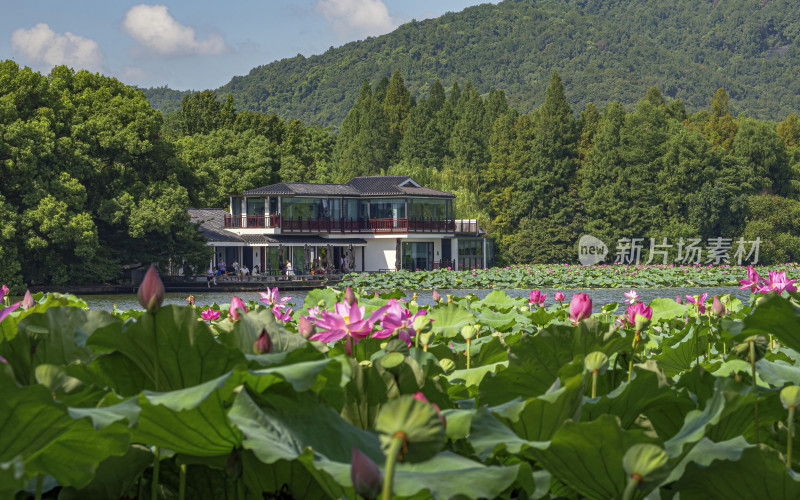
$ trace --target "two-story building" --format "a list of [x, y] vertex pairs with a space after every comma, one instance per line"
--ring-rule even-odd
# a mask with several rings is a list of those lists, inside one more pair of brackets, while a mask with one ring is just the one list
[[290, 264], [296, 274], [305, 274], [311, 271], [340, 272], [360, 271], [371, 272], [402, 269], [423, 271], [445, 266], [457, 269], [489, 267], [493, 264], [494, 244], [477, 225], [477, 220], [456, 220], [453, 214], [453, 194], [422, 186], [406, 175], [405, 176], [357, 177], [345, 184], [297, 183], [286, 182], [253, 189], [231, 197], [229, 211], [218, 209], [190, 209], [190, 216], [215, 249], [214, 266], [224, 259], [228, 266], [235, 260], [251, 269], [257, 265], [261, 273], [280, 274]]

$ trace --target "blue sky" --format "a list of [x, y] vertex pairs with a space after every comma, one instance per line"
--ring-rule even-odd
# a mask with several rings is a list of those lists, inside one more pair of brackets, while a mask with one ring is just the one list
[[309, 56], [350, 41], [383, 34], [412, 19], [423, 20], [484, 2], [473, 0], [280, 0], [213, 2], [201, 0], [155, 3], [103, 0], [0, 0], [0, 60], [13, 59], [18, 63], [46, 73], [57, 63], [114, 76], [126, 83], [145, 87], [166, 85], [175, 89], [198, 89], [215, 88], [229, 81], [232, 76], [246, 74], [251, 68], [300, 53]]

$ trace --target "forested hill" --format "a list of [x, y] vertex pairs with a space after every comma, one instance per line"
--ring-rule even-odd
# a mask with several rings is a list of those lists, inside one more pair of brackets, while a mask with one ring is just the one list
[[[564, 80], [568, 101], [579, 111], [590, 101], [602, 106], [615, 99], [627, 106], [635, 103], [652, 85], [660, 88], [665, 96], [682, 99], [690, 112], [705, 107], [714, 91], [722, 86], [729, 91], [732, 111], [760, 118], [779, 120], [800, 108], [800, 16], [796, 0], [507, 0], [496, 5], [484, 4], [429, 20], [405, 24], [390, 34], [348, 44], [313, 57], [298, 56], [255, 68], [246, 76], [236, 77], [216, 92], [233, 94], [238, 107], [277, 114], [285, 119], [297, 118], [309, 123], [338, 127], [356, 98], [364, 78], [373, 83], [399, 69], [414, 96], [423, 96], [437, 77], [447, 86], [456, 81], [470, 81], [483, 94], [493, 87], [505, 90], [510, 105], [525, 113], [541, 105], [550, 75], [557, 70]], [[167, 108], [170, 96], [176, 105], [184, 93], [167, 94], [164, 88], [146, 92], [156, 108]]]

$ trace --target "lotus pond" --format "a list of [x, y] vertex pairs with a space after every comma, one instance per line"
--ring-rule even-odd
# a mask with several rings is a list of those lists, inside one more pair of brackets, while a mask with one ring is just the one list
[[307, 294], [302, 307], [294, 307], [276, 290], [267, 291], [256, 301], [231, 297], [229, 306], [163, 305], [163, 290], [151, 274], [139, 293], [143, 309], [110, 312], [88, 308], [83, 300], [70, 295], [37, 294], [0, 309], [0, 498], [233, 498], [624, 498], [800, 498], [795, 413], [800, 394], [800, 296], [787, 276], [775, 273], [764, 280], [753, 271], [742, 281], [754, 293], [743, 300], [727, 294], [718, 296], [658, 297], [643, 303], [636, 292], [626, 294], [623, 314], [613, 314], [620, 304], [608, 304], [595, 311], [588, 295], [568, 293], [561, 302], [539, 307], [541, 293], [515, 298], [501, 291], [441, 298], [428, 305], [397, 300], [398, 291], [379, 295], [317, 289]]
[[[404, 271], [381, 273], [350, 273], [340, 286], [374, 290], [469, 289], [489, 288], [502, 289], [534, 289], [547, 288], [560, 289], [609, 288], [707, 287], [736, 286], [747, 274], [746, 268], [741, 266], [708, 266], [642, 265], [632, 266], [618, 265], [581, 266], [577, 265], [521, 265], [502, 268], [476, 269], [457, 271], [442, 269], [431, 271]], [[800, 270], [796, 264], [785, 264], [780, 266], [754, 268], [759, 274], [764, 275], [769, 271], [781, 271], [796, 279]]]

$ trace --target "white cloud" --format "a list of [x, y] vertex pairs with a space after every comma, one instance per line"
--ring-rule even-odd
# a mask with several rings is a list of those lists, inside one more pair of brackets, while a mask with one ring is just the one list
[[393, 31], [400, 23], [399, 19], [389, 15], [388, 9], [382, 0], [318, 0], [316, 10], [322, 13], [326, 19], [340, 36], [345, 37], [352, 35], [378, 35]]
[[186, 26], [174, 19], [165, 5], [152, 5], [140, 4], [129, 9], [126, 13], [122, 25], [124, 31], [132, 37], [143, 47], [153, 53], [167, 56], [220, 54], [231, 50], [219, 34], [211, 34], [204, 40], [197, 40], [194, 28]]
[[96, 41], [67, 32], [63, 34], [59, 34], [54, 31], [45, 23], [40, 23], [29, 29], [18, 29], [12, 33], [11, 42], [14, 51], [21, 54], [32, 63], [46, 65], [50, 67], [63, 64], [78, 69], [84, 69], [95, 72], [100, 71], [103, 55], [99, 45]]

